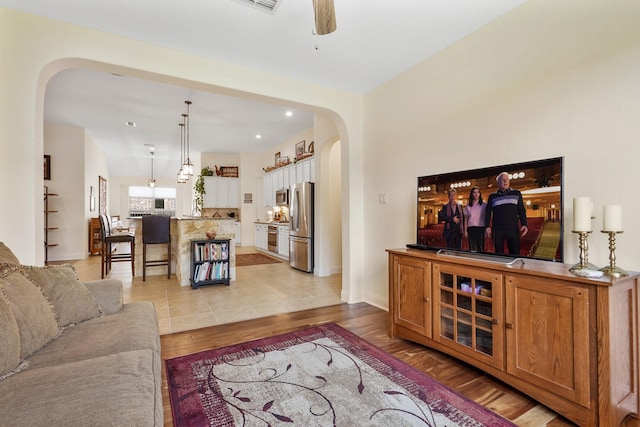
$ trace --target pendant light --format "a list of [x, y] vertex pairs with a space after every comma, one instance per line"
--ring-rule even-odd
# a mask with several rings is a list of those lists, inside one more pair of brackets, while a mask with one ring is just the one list
[[185, 160], [183, 164], [183, 172], [190, 177], [194, 174], [194, 169], [193, 164], [190, 159], [190, 123], [189, 108], [192, 102], [186, 99], [185, 103], [187, 106], [187, 113], [185, 117], [186, 124], [185, 135]]
[[151, 151], [151, 177], [148, 181], [148, 186], [154, 189], [156, 182], [154, 178], [154, 172], [153, 168], [154, 164], [154, 151]]
[[184, 157], [185, 143], [184, 139], [185, 129], [185, 118], [186, 114], [183, 114], [183, 123], [179, 123], [180, 129], [180, 167], [177, 174], [177, 181], [179, 184], [188, 182], [189, 177], [184, 172], [183, 161], [184, 163]]

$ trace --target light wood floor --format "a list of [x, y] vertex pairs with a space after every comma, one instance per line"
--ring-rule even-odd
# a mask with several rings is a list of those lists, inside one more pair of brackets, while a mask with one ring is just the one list
[[[180, 286], [174, 274], [168, 280], [166, 275], [147, 275], [145, 282], [141, 277], [132, 277], [129, 262], [113, 263], [112, 269], [108, 277], [122, 280], [124, 287], [124, 301], [148, 300], [154, 303], [159, 321], [160, 333], [165, 334], [266, 316], [291, 311], [296, 311], [341, 303], [341, 274], [324, 277], [319, 277], [293, 269], [285, 260], [279, 263], [236, 267], [236, 280], [231, 282], [230, 286], [219, 285], [205, 286], [194, 289], [188, 286]], [[89, 258], [73, 262], [80, 280], [89, 280], [100, 279], [100, 256], [94, 256]], [[257, 252], [256, 247], [237, 246], [236, 254]]]
[[[459, 393], [510, 420], [519, 426], [534, 427], [543, 426], [558, 427], [575, 425], [530, 398], [474, 368], [444, 354], [404, 340], [390, 338], [388, 334], [388, 312], [367, 304], [326, 303], [324, 307], [301, 309], [284, 306], [291, 303], [288, 299], [278, 314], [258, 316], [251, 312], [244, 321], [239, 317], [233, 322], [224, 322], [210, 326], [193, 324], [191, 328], [182, 332], [166, 333], [161, 336], [162, 359], [164, 360], [201, 351], [288, 332], [323, 323], [335, 322], [360, 336], [399, 359], [428, 374]], [[114, 276], [122, 275], [126, 286], [128, 282], [127, 300], [138, 300], [147, 299], [161, 305], [189, 306], [180, 296], [173, 295], [171, 282], [178, 282], [173, 278], [167, 281], [166, 276], [148, 276], [144, 283], [139, 278], [131, 279], [127, 263], [122, 263], [123, 269], [116, 267]], [[270, 264], [266, 266], [251, 266], [238, 269], [239, 276], [243, 276], [242, 270], [260, 268], [260, 272], [248, 278], [255, 295], [268, 295], [274, 291], [274, 284], [269, 277], [287, 274], [278, 267], [290, 268], [284, 264]], [[81, 281], [100, 277], [100, 257], [93, 258], [75, 263]], [[163, 399], [165, 426], [173, 426], [165, 372], [163, 368]], [[293, 278], [284, 276], [276, 281], [282, 287], [281, 280], [299, 280], [303, 278], [312, 281], [319, 279], [309, 275], [298, 276], [295, 271]], [[152, 288], [162, 286], [165, 290], [166, 299], [158, 298]], [[340, 284], [327, 285], [339, 300]], [[640, 427], [638, 420], [630, 419], [624, 425], [628, 427]], [[226, 295], [223, 291], [216, 298], [222, 307]], [[254, 248], [244, 248], [243, 251], [251, 252]]]

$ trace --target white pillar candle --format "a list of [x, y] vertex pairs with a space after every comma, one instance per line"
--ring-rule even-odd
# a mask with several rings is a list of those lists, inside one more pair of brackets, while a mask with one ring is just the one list
[[603, 207], [603, 231], [611, 232], [615, 232], [622, 231], [622, 209], [620, 205], [610, 205]]
[[588, 232], [592, 231], [591, 226], [591, 215], [592, 205], [590, 197], [574, 197], [573, 202], [573, 230], [579, 232]]

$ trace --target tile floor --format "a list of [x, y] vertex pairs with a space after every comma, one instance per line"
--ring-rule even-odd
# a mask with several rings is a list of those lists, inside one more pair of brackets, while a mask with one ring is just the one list
[[[336, 304], [340, 304], [341, 274], [324, 277], [318, 277], [293, 269], [286, 262], [251, 266], [236, 267], [236, 280], [231, 282], [230, 286], [219, 285], [203, 286], [196, 289], [179, 286], [174, 274], [168, 280], [166, 276], [148, 276], [144, 283], [141, 277], [132, 278], [129, 262], [114, 263], [109, 277], [121, 279], [124, 285], [124, 302], [144, 300], [153, 302], [157, 311], [161, 334], [166, 334], [277, 314]], [[100, 279], [100, 256], [96, 256], [74, 262], [80, 280]], [[247, 253], [258, 252], [254, 247], [236, 247], [236, 253]]]

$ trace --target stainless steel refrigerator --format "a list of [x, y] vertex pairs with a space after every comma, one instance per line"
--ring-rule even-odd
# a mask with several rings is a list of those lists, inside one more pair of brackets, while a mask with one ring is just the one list
[[314, 206], [314, 184], [310, 182], [304, 182], [295, 184], [291, 186], [289, 211], [290, 219], [289, 254], [290, 265], [294, 268], [307, 272], [313, 272], [314, 257], [313, 250]]

